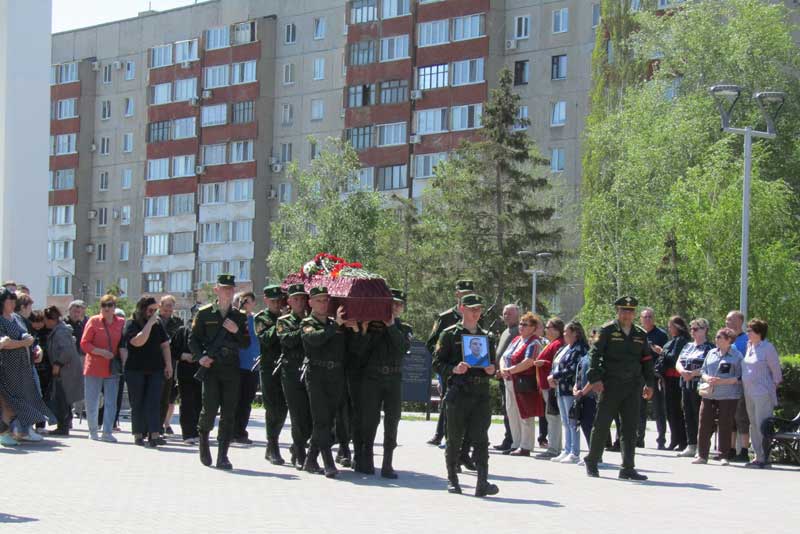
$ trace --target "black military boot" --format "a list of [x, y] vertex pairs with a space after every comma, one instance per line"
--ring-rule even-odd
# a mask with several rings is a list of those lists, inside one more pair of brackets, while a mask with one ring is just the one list
[[441, 445], [441, 443], [443, 438], [440, 434], [435, 434], [433, 437], [426, 442], [428, 444], [437, 446]]
[[212, 462], [212, 458], [210, 449], [209, 436], [209, 432], [201, 432], [199, 436], [199, 449], [200, 459], [201, 463], [205, 466], [211, 466]]
[[319, 451], [316, 447], [312, 445], [309, 449], [303, 465], [302, 470], [314, 474], [323, 474], [323, 469], [319, 465], [317, 459], [318, 454], [319, 456]]
[[360, 472], [360, 467], [363, 462], [363, 445], [357, 441], [353, 441], [353, 454], [351, 462], [351, 467], [355, 472]]
[[599, 473], [597, 463], [588, 459], [589, 458], [584, 458], [584, 463], [586, 471], [587, 476], [594, 478], [599, 478]]
[[292, 462], [295, 466], [297, 470], [303, 470], [304, 465], [307, 457], [306, 450], [304, 446], [300, 446], [294, 445], [293, 451]]
[[281, 455], [279, 445], [277, 439], [268, 439], [268, 442], [266, 452], [266, 459], [270, 461], [274, 465], [283, 465], [285, 462]]
[[462, 448], [462, 451], [460, 455], [459, 462], [459, 466], [462, 466], [468, 470], [476, 472], [477, 468], [473, 460], [469, 454], [469, 450]]
[[374, 454], [372, 445], [364, 445], [361, 452], [361, 458], [359, 461], [359, 466], [358, 472], [370, 475], [374, 475], [375, 471], [374, 462]]
[[348, 443], [340, 444], [338, 449], [336, 458], [336, 462], [343, 467], [351, 467], [351, 453]]
[[336, 466], [331, 449], [329, 447], [321, 450], [322, 457], [324, 466], [324, 473], [325, 477], [330, 478], [335, 478], [339, 472]]
[[648, 480], [648, 477], [639, 473], [633, 468], [622, 468], [619, 473], [618, 478], [624, 480], [640, 481], [644, 481]]
[[381, 477], [389, 479], [397, 479], [398, 477], [397, 473], [394, 470], [392, 465], [393, 459], [393, 449], [389, 448], [390, 449], [384, 449], [384, 453], [381, 471]]
[[498, 486], [488, 482], [488, 450], [479, 450], [477, 447], [474, 453], [477, 470], [477, 480], [475, 490], [475, 497], [481, 497], [496, 495], [499, 491]]
[[229, 441], [220, 441], [218, 445], [218, 452], [217, 457], [216, 468], [226, 470], [232, 470], [233, 467], [227, 456], [229, 445]]
[[448, 486], [447, 491], [450, 493], [461, 494], [462, 490], [459, 483], [458, 477], [459, 461], [456, 453], [446, 450], [445, 456], [448, 476]]

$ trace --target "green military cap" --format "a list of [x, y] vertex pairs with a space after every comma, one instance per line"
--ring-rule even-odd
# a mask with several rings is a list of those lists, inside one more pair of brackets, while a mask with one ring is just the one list
[[629, 296], [624, 296], [617, 299], [614, 303], [616, 307], [625, 309], [629, 309], [634, 310], [638, 305], [638, 301], [635, 297]]
[[309, 297], [312, 298], [316, 296], [323, 295], [329, 295], [328, 290], [326, 286], [318, 286], [310, 289], [309, 293]]
[[217, 285], [220, 286], [231, 286], [231, 287], [235, 286], [235, 277], [231, 274], [226, 273], [218, 275], [217, 280]]
[[474, 284], [473, 280], [465, 279], [456, 281], [456, 291], [474, 291]]
[[279, 285], [268, 285], [263, 288], [263, 293], [266, 298], [273, 299], [278, 299], [284, 296], [282, 289]]
[[294, 284], [289, 285], [287, 290], [288, 296], [307, 295], [304, 285], [305, 284], [300, 283]]
[[470, 294], [462, 297], [461, 302], [462, 305], [469, 308], [478, 307], [483, 305], [483, 301], [482, 297], [476, 294]]
[[401, 290], [392, 288], [390, 290], [392, 294], [393, 298], [393, 300], [405, 303], [407, 299], [407, 297], [406, 293]]

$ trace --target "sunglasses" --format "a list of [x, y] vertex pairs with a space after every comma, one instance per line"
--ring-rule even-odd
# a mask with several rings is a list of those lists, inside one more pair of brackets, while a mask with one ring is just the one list
[[534, 325], [530, 323], [520, 322], [519, 325], [520, 327], [527, 326], [527, 327], [534, 326]]
[[705, 328], [699, 327], [691, 327], [691, 329], [689, 330], [694, 331], [705, 330]]
[[109, 302], [108, 302], [101, 304], [101, 307], [106, 308], [113, 308], [115, 307], [115, 303]]

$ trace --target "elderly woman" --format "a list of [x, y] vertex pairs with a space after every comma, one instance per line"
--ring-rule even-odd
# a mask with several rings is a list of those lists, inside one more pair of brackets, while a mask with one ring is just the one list
[[763, 436], [761, 429], [763, 422], [773, 415], [774, 408], [777, 404], [777, 388], [782, 380], [782, 374], [778, 354], [775, 348], [767, 339], [768, 325], [766, 321], [759, 319], [753, 319], [748, 322], [746, 331], [748, 339], [747, 351], [743, 361], [742, 382], [746, 407], [750, 423], [750, 440], [756, 456], [754, 461], [746, 463], [746, 467], [757, 468], [765, 468], [768, 460], [763, 447]]
[[728, 465], [733, 424], [738, 401], [742, 394], [741, 378], [742, 374], [742, 355], [733, 345], [737, 335], [729, 327], [718, 330], [715, 338], [716, 348], [710, 350], [704, 360], [701, 368], [702, 378], [710, 392], [704, 395], [701, 402], [698, 438], [698, 454], [693, 464], [705, 464], [708, 460], [711, 437], [716, 427], [718, 431], [718, 449], [721, 453], [714, 459], [720, 461], [722, 465]]
[[22, 328], [14, 316], [17, 295], [7, 289], [1, 288], [0, 295], [0, 397], [2, 403], [3, 421], [11, 432], [11, 436], [3, 435], [2, 445], [14, 445], [18, 440], [41, 441], [42, 437], [33, 430], [33, 425], [44, 422], [53, 416], [45, 404], [35, 382], [28, 349], [34, 344], [34, 338]]
[[[85, 354], [84, 367], [85, 400], [90, 439], [111, 442], [118, 441], [112, 435], [116, 413], [116, 402], [120, 378], [112, 373], [112, 360], [119, 357], [119, 348], [125, 320], [115, 315], [116, 299], [113, 295], [107, 294], [100, 298], [100, 313], [91, 317], [86, 324], [81, 341], [81, 347]], [[98, 415], [100, 394], [102, 390], [104, 397], [104, 403], [102, 436], [98, 436]]]
[[694, 457], [697, 452], [697, 444], [700, 406], [701, 398], [697, 391], [699, 380], [702, 373], [701, 369], [706, 355], [714, 347], [707, 339], [709, 324], [707, 320], [702, 318], [698, 318], [690, 322], [690, 332], [693, 340], [686, 344], [681, 352], [676, 365], [676, 369], [681, 376], [680, 381], [683, 403], [683, 412], [687, 437], [687, 447], [677, 456], [686, 457]]
[[541, 324], [541, 319], [529, 311], [521, 317], [519, 324], [519, 335], [512, 340], [500, 359], [500, 374], [505, 382], [506, 407], [512, 438], [511, 448], [503, 453], [515, 456], [529, 456], [533, 449], [535, 417], [544, 415], [543, 400], [536, 388], [536, 371], [533, 364], [541, 348], [540, 338], [535, 333], [537, 326]]
[[664, 387], [667, 418], [670, 430], [670, 441], [665, 449], [683, 451], [687, 445], [686, 429], [682, 406], [682, 396], [680, 384], [681, 375], [676, 368], [677, 361], [686, 344], [690, 341], [689, 328], [683, 318], [679, 316], [674, 316], [669, 319], [668, 326], [669, 340], [663, 347], [656, 363], [657, 371], [662, 377]]
[[560, 318], [554, 317], [547, 321], [545, 328], [545, 336], [549, 342], [539, 355], [534, 364], [537, 368], [537, 374], [538, 386], [541, 392], [546, 407], [545, 412], [548, 429], [548, 448], [546, 452], [536, 455], [537, 458], [550, 458], [559, 456], [562, 452], [561, 425], [560, 416], [557, 412], [557, 397], [554, 390], [552, 391], [547, 379], [551, 372], [554, 359], [564, 344], [564, 323]]
[[57, 428], [49, 434], [64, 436], [69, 435], [69, 424], [72, 404], [83, 399], [83, 383], [82, 362], [76, 347], [73, 335], [72, 328], [61, 320], [61, 313], [57, 306], [49, 306], [44, 311], [44, 322], [50, 333], [48, 337], [46, 350], [51, 366], [52, 377], [49, 395], [51, 402], [51, 408], [57, 418]]
[[559, 409], [564, 436], [564, 449], [560, 455], [550, 460], [554, 462], [565, 463], [578, 463], [580, 459], [580, 439], [578, 427], [578, 419], [570, 419], [570, 412], [575, 401], [573, 389], [575, 383], [578, 364], [588, 352], [589, 348], [584, 329], [580, 323], [573, 321], [568, 324], [564, 331], [565, 346], [560, 351], [548, 380], [550, 386], [557, 390]]

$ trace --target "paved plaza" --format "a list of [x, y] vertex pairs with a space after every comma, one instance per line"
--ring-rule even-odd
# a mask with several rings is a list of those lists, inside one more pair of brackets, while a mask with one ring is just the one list
[[[800, 486], [800, 468], [777, 466], [767, 470], [748, 470], [737, 466], [691, 465], [690, 460], [655, 450], [651, 431], [647, 449], [637, 451], [637, 464], [652, 480], [642, 484], [616, 480], [619, 453], [606, 453], [605, 460], [614, 466], [601, 471], [601, 479], [587, 479], [582, 467], [528, 458], [513, 458], [492, 453], [489, 478], [500, 486], [499, 496], [483, 499], [473, 497], [475, 474], [461, 475], [465, 496], [448, 495], [442, 450], [423, 443], [433, 434], [434, 422], [401, 421], [395, 466], [401, 476], [396, 482], [358, 474], [344, 468], [336, 480], [300, 472], [288, 466], [273, 466], [264, 460], [263, 412], [254, 410], [250, 434], [258, 441], [251, 447], [232, 447], [233, 473], [201, 466], [195, 449], [174, 439], [156, 451], [135, 446], [129, 433], [118, 433], [119, 445], [89, 441], [84, 423], [68, 438], [47, 438], [43, 443], [0, 449], [0, 531], [69, 534], [103, 532], [302, 532], [440, 534], [446, 524], [450, 532], [642, 532], [693, 531], [737, 533], [796, 532], [800, 521], [797, 493]], [[494, 424], [490, 434], [496, 444], [502, 435], [502, 425]], [[288, 427], [282, 435], [282, 451], [288, 460]]]

